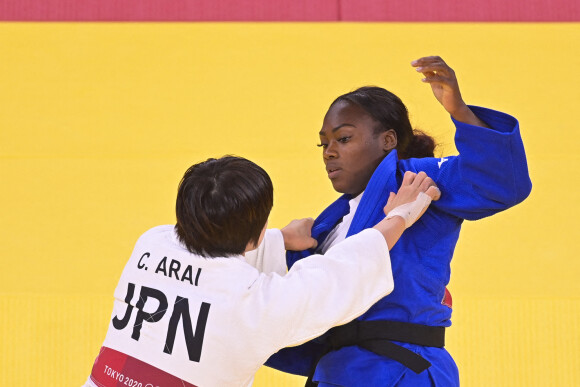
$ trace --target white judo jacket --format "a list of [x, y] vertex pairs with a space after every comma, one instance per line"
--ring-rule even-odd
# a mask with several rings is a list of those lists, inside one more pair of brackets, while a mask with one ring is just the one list
[[281, 232], [275, 229], [268, 230], [260, 247], [242, 256], [223, 258], [204, 258], [190, 253], [178, 240], [172, 225], [154, 227], [140, 237], [118, 283], [109, 329], [86, 386], [130, 386], [134, 387], [193, 386], [201, 387], [250, 386], [255, 373], [270, 356], [282, 348], [300, 344], [319, 336], [335, 325], [347, 323], [362, 314], [376, 302], [394, 289], [388, 247], [380, 231], [367, 229], [329, 249], [325, 255], [315, 255], [299, 261], [286, 273], [284, 244]]

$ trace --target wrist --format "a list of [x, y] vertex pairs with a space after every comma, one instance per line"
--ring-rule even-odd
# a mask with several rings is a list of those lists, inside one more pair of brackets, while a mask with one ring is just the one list
[[287, 250], [290, 243], [290, 238], [287, 231], [286, 232], [285, 228], [281, 228], [280, 231], [282, 235], [284, 246], [285, 249]]
[[403, 230], [407, 228], [406, 221], [406, 220], [403, 216], [399, 215], [391, 215], [390, 217], [386, 217], [384, 220], [390, 228], [394, 228], [396, 229], [403, 228]]
[[406, 223], [403, 217], [399, 216], [393, 216], [393, 217], [384, 219], [374, 226], [373, 228], [379, 231], [383, 236], [388, 246], [389, 250], [393, 247], [402, 234], [406, 228]]
[[472, 120], [475, 116], [474, 114], [468, 106], [463, 102], [463, 103], [454, 109], [447, 112], [457, 121], [464, 122]]
[[406, 228], [406, 224], [405, 219], [401, 216], [395, 215], [397, 216], [392, 216], [388, 218], [386, 217], [374, 226], [373, 228], [376, 229], [382, 233], [385, 234], [394, 230], [401, 230], [401, 234]]
[[432, 201], [432, 198], [424, 192], [420, 192], [417, 197], [413, 202], [406, 203], [402, 205], [396, 207], [387, 214], [386, 219], [397, 218], [402, 219], [405, 224], [405, 227], [408, 228], [420, 217]]
[[489, 128], [491, 127], [483, 121], [478, 117], [475, 114], [466, 104], [465, 107], [456, 113], [451, 115], [454, 120], [462, 123], [480, 127]]

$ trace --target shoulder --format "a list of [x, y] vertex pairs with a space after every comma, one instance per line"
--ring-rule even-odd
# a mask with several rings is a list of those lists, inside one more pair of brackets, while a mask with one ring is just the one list
[[170, 234], [174, 233], [175, 226], [173, 225], [160, 225], [152, 228], [146, 231], [142, 234], [140, 238], [153, 236]]
[[164, 239], [165, 240], [172, 241], [176, 238], [174, 227], [175, 229], [175, 225], [161, 225], [152, 228], [144, 232], [137, 240], [137, 244], [142, 243], [147, 241]]

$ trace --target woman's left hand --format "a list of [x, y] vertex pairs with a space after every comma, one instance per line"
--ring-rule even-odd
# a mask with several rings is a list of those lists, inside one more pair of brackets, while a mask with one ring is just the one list
[[438, 56], [430, 56], [420, 58], [412, 62], [411, 65], [416, 68], [416, 71], [420, 72], [426, 77], [421, 80], [430, 84], [434, 95], [437, 99], [451, 116], [458, 121], [478, 126], [488, 127], [485, 123], [475, 116], [463, 100], [459, 88], [457, 79], [454, 70], [446, 64], [444, 60]]
[[280, 230], [282, 233], [284, 240], [284, 245], [286, 250], [300, 251], [303, 250], [317, 247], [317, 240], [311, 237], [311, 230], [314, 222], [314, 218], [304, 218], [302, 219], [297, 219], [293, 220], [286, 226]]
[[442, 58], [438, 56], [423, 57], [412, 62], [411, 65], [416, 68], [416, 72], [420, 72], [426, 77], [421, 80], [430, 84], [433, 92], [436, 98], [450, 114], [467, 107], [462, 98], [459, 88], [457, 79], [454, 70], [448, 66]]

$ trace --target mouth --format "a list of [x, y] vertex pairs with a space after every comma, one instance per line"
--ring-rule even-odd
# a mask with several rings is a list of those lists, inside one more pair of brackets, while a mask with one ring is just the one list
[[336, 167], [328, 167], [327, 165], [327, 172], [329, 179], [331, 179], [336, 178], [339, 174], [341, 170], [340, 168]]

